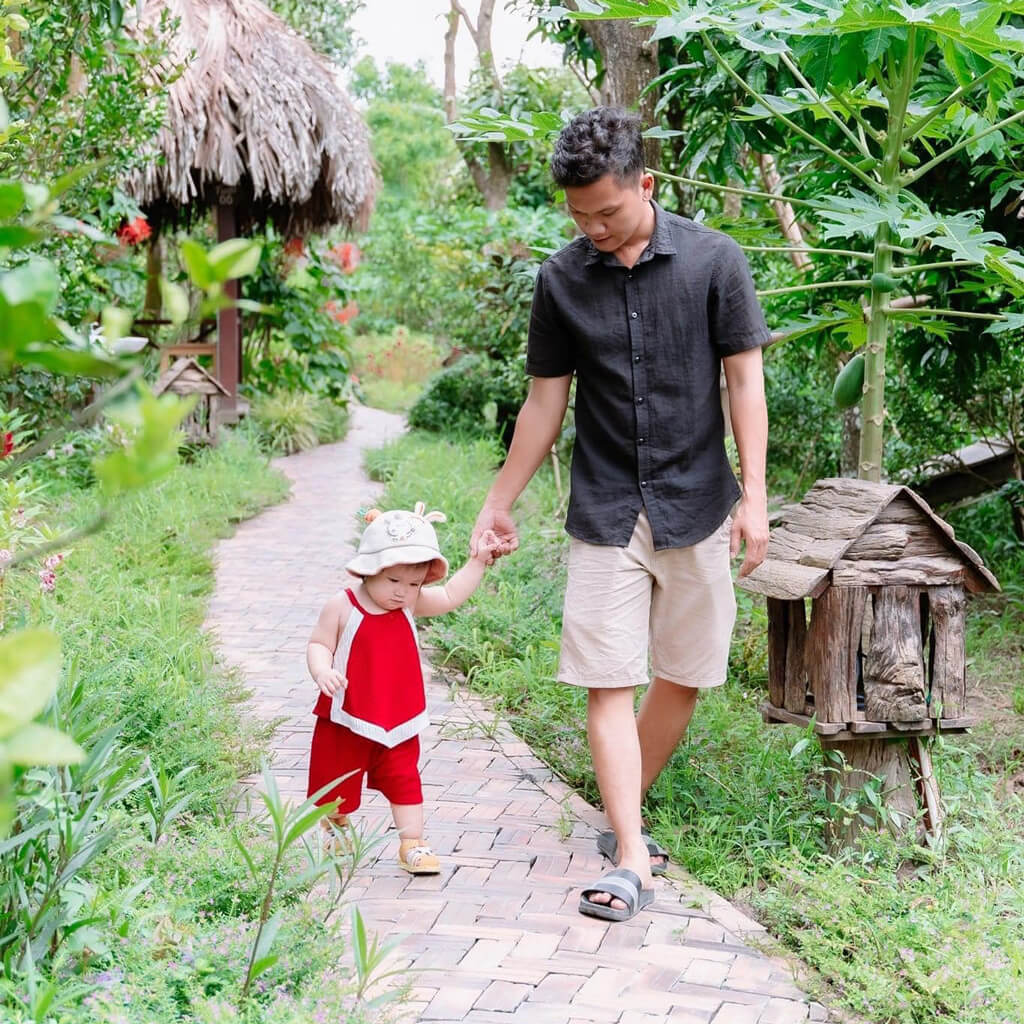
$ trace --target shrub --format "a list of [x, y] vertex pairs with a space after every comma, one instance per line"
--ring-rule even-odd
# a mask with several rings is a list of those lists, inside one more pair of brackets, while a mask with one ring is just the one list
[[307, 392], [295, 391], [284, 391], [269, 395], [258, 395], [253, 401], [246, 429], [263, 451], [273, 454], [286, 455], [316, 447], [319, 443], [340, 440], [347, 430], [348, 418], [347, 408], [327, 398], [321, 398]]
[[472, 436], [487, 436], [499, 431], [506, 443], [510, 440], [515, 418], [526, 392], [526, 379], [519, 361], [499, 362], [478, 354], [468, 354], [438, 373], [429, 381], [425, 391], [409, 412], [409, 422], [411, 426], [436, 432]]

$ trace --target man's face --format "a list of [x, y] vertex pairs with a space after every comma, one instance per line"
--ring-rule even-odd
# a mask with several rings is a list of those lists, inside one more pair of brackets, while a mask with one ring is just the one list
[[579, 228], [601, 252], [614, 252], [641, 236], [650, 216], [650, 201], [654, 178], [648, 174], [638, 175], [634, 181], [622, 183], [614, 175], [608, 174], [588, 185], [565, 188], [568, 211]]

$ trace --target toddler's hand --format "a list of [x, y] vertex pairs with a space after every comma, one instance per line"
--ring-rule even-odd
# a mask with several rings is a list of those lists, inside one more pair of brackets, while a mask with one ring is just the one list
[[333, 697], [336, 694], [345, 690], [347, 686], [347, 679], [343, 674], [335, 669], [331, 669], [320, 674], [315, 680], [318, 687], [323, 694]]
[[501, 541], [493, 530], [487, 528], [477, 540], [476, 558], [489, 567], [503, 553]]

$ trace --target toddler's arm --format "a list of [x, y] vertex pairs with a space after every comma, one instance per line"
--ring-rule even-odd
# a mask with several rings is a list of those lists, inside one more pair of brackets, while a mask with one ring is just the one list
[[332, 696], [347, 687], [345, 676], [332, 665], [339, 638], [351, 611], [351, 604], [346, 595], [342, 594], [330, 599], [325, 605], [312, 632], [307, 647], [307, 665], [311, 676], [323, 694]]
[[500, 551], [501, 543], [493, 531], [487, 530], [478, 542], [476, 554], [444, 584], [428, 587], [423, 589], [415, 605], [414, 614], [418, 616], [433, 616], [440, 615], [452, 610], [462, 604], [475, 592], [483, 577], [486, 568]]

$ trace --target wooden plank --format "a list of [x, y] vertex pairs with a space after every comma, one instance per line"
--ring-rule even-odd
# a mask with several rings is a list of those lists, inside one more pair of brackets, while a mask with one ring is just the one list
[[929, 676], [931, 683], [931, 697], [930, 710], [933, 716], [938, 713], [951, 719], [960, 718], [967, 708], [966, 681], [965, 616], [966, 595], [961, 587], [946, 586], [930, 588], [927, 593], [932, 624], [929, 654]]
[[843, 589], [832, 587], [814, 602], [807, 643], [807, 675], [817, 712], [825, 722], [851, 721], [855, 708], [856, 656], [867, 591], [857, 588]]
[[785, 700], [786, 647], [787, 641], [789, 603], [769, 596], [767, 600], [768, 626], [768, 689], [770, 703], [782, 706]]
[[809, 596], [827, 579], [828, 571], [823, 569], [806, 567], [774, 559], [767, 559], [747, 576], [737, 581], [737, 585], [744, 590], [784, 600], [795, 600]]
[[866, 653], [864, 668], [865, 718], [869, 721], [896, 722], [917, 721], [927, 717], [925, 698], [925, 680], [921, 639], [919, 600], [920, 588], [890, 585], [881, 589], [874, 596], [870, 649]]
[[791, 712], [767, 702], [764, 702], [758, 707], [764, 720], [796, 725], [805, 728], [813, 723], [814, 730], [818, 735], [827, 736], [842, 732], [845, 728], [845, 723], [832, 723], [815, 721], [810, 715]]
[[962, 584], [968, 568], [962, 561], [951, 557], [936, 558], [905, 558], [896, 562], [862, 561], [858, 562], [841, 559], [834, 565], [832, 580], [835, 587], [882, 587], [919, 585], [938, 586]]
[[[815, 722], [814, 727], [823, 747], [831, 748], [845, 742], [849, 742], [867, 737], [874, 739], [905, 739], [909, 736], [932, 736], [942, 733], [963, 733], [977, 723], [975, 719], [950, 720], [949, 727], [944, 722], [938, 722], [938, 729], [934, 720], [929, 720], [929, 726], [916, 732], [910, 733], [897, 731], [882, 723], [863, 723], [872, 727], [868, 730], [854, 732], [852, 728], [844, 728], [841, 724]], [[766, 703], [762, 703], [759, 709], [765, 722], [769, 724], [792, 724], [804, 728], [811, 724], [812, 720], [811, 716], [794, 714]]]
[[815, 540], [808, 538], [810, 544], [797, 559], [799, 564], [812, 567], [830, 569], [839, 558], [843, 556], [851, 541], [847, 538], [832, 538], [825, 540]]
[[787, 626], [783, 705], [788, 711], [799, 713], [804, 710], [807, 691], [807, 675], [805, 667], [805, 653], [807, 629], [803, 599], [788, 603], [786, 622]]

